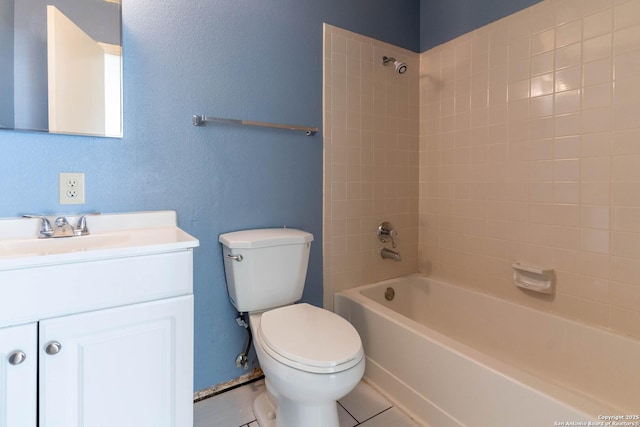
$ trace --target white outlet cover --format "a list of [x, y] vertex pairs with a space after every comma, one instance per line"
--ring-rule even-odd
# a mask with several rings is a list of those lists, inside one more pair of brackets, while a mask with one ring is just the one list
[[60, 204], [85, 204], [85, 178], [84, 173], [63, 173], [65, 172], [59, 174], [59, 200]]

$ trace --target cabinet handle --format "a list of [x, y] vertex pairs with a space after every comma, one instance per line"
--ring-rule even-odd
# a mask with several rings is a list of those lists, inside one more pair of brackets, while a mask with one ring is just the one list
[[11, 365], [18, 365], [22, 363], [23, 363], [26, 358], [26, 354], [22, 351], [18, 350], [19, 351], [15, 351], [9, 355], [8, 360]]
[[53, 341], [49, 343], [48, 343], [45, 348], [45, 352], [50, 355], [54, 355], [60, 352], [62, 346], [59, 342]]

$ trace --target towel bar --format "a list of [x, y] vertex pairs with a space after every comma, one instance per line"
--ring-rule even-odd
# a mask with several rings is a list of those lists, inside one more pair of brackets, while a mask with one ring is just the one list
[[315, 135], [318, 131], [318, 128], [314, 127], [306, 127], [294, 125], [281, 124], [235, 119], [219, 118], [202, 115], [193, 115], [193, 126], [205, 126], [207, 122], [213, 122], [231, 124], [253, 126], [283, 129], [305, 132], [307, 136]]

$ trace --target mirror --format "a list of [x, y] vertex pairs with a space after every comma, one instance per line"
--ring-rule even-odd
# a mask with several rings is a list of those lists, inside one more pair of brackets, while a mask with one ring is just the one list
[[0, 62], [2, 71], [0, 75], [0, 129], [28, 130], [67, 134], [118, 137], [122, 137], [122, 25], [120, 0], [0, 0]]

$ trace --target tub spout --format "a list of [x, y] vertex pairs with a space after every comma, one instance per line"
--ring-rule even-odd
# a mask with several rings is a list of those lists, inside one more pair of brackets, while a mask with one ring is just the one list
[[400, 262], [401, 260], [401, 256], [399, 252], [394, 251], [387, 248], [382, 248], [381, 253], [381, 257], [384, 259], [391, 259], [395, 261], [396, 262]]

